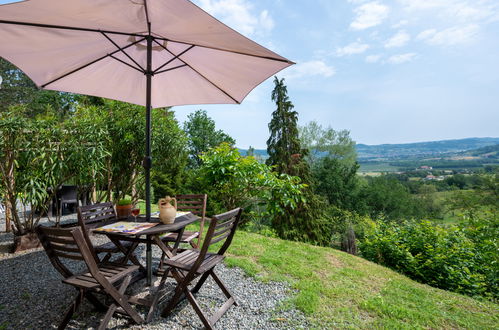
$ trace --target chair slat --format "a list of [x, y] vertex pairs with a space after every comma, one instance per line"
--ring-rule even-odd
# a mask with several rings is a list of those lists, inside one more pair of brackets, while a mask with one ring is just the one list
[[78, 246], [74, 245], [64, 244], [66, 245], [54, 244], [53, 245], [54, 250], [59, 251], [68, 252], [79, 253], [79, 249]]
[[227, 238], [231, 233], [232, 232], [228, 232], [211, 240], [210, 245], [217, 243]]
[[217, 223], [216, 227], [215, 225], [215, 230], [219, 229], [219, 228], [232, 226], [232, 223], [233, 225], [235, 219], [231, 220], [233, 221], [228, 221], [220, 223]]
[[50, 237], [50, 241], [52, 242], [64, 244], [75, 244], [73, 239], [69, 237], [51, 236]]
[[227, 232], [231, 230], [232, 226], [232, 222], [230, 225], [219, 230], [213, 233], [213, 237], [215, 237]]
[[53, 252], [55, 256], [67, 259], [78, 260], [84, 260], [84, 258], [80, 255], [82, 254], [72, 254], [66, 253], [56, 250], [53, 251]]

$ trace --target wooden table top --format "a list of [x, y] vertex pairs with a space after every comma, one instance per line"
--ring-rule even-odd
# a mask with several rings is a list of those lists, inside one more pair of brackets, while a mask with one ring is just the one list
[[[187, 213], [176, 218], [173, 224], [164, 224], [160, 222], [159, 217], [151, 217], [150, 223], [157, 223], [157, 225], [147, 229], [141, 231], [137, 233], [129, 233], [107, 232], [99, 232], [96, 227], [93, 232], [106, 235], [129, 236], [155, 235], [169, 232], [175, 232], [199, 220], [201, 218], [191, 213]], [[138, 223], [142, 222], [146, 222], [145, 216], [138, 216], [137, 219]], [[114, 222], [123, 221], [129, 221], [133, 222], [135, 218], [131, 217], [127, 219], [120, 219]]]

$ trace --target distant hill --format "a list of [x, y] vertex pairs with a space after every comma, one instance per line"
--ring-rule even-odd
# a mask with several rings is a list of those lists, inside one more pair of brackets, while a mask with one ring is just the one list
[[435, 141], [403, 144], [392, 144], [372, 145], [358, 144], [357, 149], [359, 161], [372, 160], [383, 160], [411, 158], [415, 157], [419, 158], [423, 156], [442, 156], [442, 154], [457, 153], [482, 148], [499, 144], [499, 138], [467, 138], [467, 139]]
[[[442, 157], [443, 156], [449, 156], [450, 153], [463, 153], [468, 152], [470, 156], [477, 156], [491, 152], [495, 152], [497, 158], [497, 145], [499, 145], [499, 137], [497, 138], [470, 138], [454, 140], [447, 140], [400, 144], [389, 144], [375, 145], [357, 144], [356, 148], [360, 162], [367, 161], [404, 159], [418, 158], [434, 156]], [[268, 158], [266, 149], [255, 149], [254, 154], [265, 159]], [[245, 156], [247, 153], [247, 149], [239, 149], [240, 154]], [[473, 152], [476, 154], [471, 154]]]

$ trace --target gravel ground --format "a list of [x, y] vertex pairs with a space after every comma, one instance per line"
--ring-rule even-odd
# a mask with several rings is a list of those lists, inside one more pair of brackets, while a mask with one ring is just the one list
[[[5, 233], [5, 224], [0, 214], [0, 329], [41, 329], [56, 328], [63, 316], [67, 307], [71, 304], [77, 292], [71, 287], [61, 283], [61, 276], [52, 266], [43, 250], [39, 249], [13, 254], [5, 253], [7, 247], [12, 241], [12, 235]], [[263, 283], [246, 276], [241, 269], [218, 265], [216, 272], [232, 293], [239, 305], [231, 307], [215, 325], [216, 329], [283, 329], [310, 328], [309, 324], [303, 313], [283, 306], [293, 293], [288, 284], [276, 282]], [[168, 318], [162, 318], [157, 314], [150, 324], [137, 326], [132, 323], [126, 318], [114, 316], [107, 327], [114, 329], [156, 329], [169, 328], [173, 329], [202, 328], [203, 325], [190, 305], [184, 300]], [[196, 296], [203, 309], [210, 314], [222, 305], [225, 297], [210, 277]], [[85, 302], [68, 326], [69, 329], [85, 329], [97, 327], [104, 314], [94, 312], [91, 305]], [[138, 293], [143, 291], [143, 280], [130, 287], [130, 293]], [[157, 263], [160, 257], [159, 248], [153, 247], [153, 262]], [[76, 262], [70, 262], [69, 267], [76, 270], [83, 266]], [[139, 248], [138, 253], [145, 263], [145, 248]], [[75, 221], [75, 215], [63, 217], [64, 221]], [[175, 285], [174, 279], [168, 281], [169, 288], [174, 289]], [[99, 243], [104, 242], [105, 237], [93, 237]], [[146, 311], [139, 308], [139, 312], [144, 315]]]

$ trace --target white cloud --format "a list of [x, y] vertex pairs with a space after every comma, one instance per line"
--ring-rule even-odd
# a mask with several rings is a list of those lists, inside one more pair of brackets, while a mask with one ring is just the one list
[[404, 9], [410, 12], [426, 12], [435, 11], [441, 18], [455, 22], [458, 21], [464, 23], [476, 22], [490, 18], [494, 19], [499, 12], [499, 5], [496, 0], [427, 0], [398, 0], [403, 5]]
[[388, 60], [389, 63], [396, 64], [400, 64], [411, 61], [416, 57], [416, 54], [414, 53], [406, 53], [404, 54], [400, 54], [391, 56]]
[[407, 20], [402, 20], [397, 23], [393, 25], [392, 24], [392, 28], [396, 29], [406, 25], [410, 22]]
[[409, 34], [402, 30], [398, 32], [392, 37], [385, 42], [385, 48], [389, 48], [400, 47], [404, 46], [409, 42], [411, 38]]
[[287, 79], [303, 78], [309, 76], [321, 76], [327, 78], [332, 76], [336, 74], [336, 71], [334, 67], [328, 65], [324, 62], [320, 60], [313, 60], [311, 61], [303, 62], [289, 68], [283, 73]]
[[258, 14], [254, 13], [253, 4], [248, 0], [197, 0], [197, 2], [201, 8], [243, 34], [251, 35], [260, 33], [261, 34], [266, 33], [272, 30], [274, 26], [274, 22], [267, 10], [263, 10]]
[[380, 58], [381, 60], [382, 55], [378, 55], [380, 54], [376, 55], [372, 55], [366, 56], [365, 61], [368, 63], [375, 63], [379, 62]]
[[379, 3], [378, 1], [373, 1], [364, 4], [354, 9], [356, 16], [354, 20], [350, 25], [351, 28], [355, 30], [362, 30], [376, 26], [380, 24], [388, 17], [389, 11], [389, 7]]
[[435, 35], [437, 32], [437, 30], [435, 29], [427, 29], [418, 34], [417, 39], [419, 40], [423, 40], [428, 39]]
[[259, 21], [264, 30], [269, 31], [271, 31], [274, 27], [274, 22], [272, 18], [269, 14], [267, 10], [263, 10], [260, 14], [259, 19]]
[[425, 30], [420, 33], [417, 38], [426, 42], [431, 45], [448, 46], [452, 46], [471, 42], [475, 38], [479, 31], [479, 26], [475, 24], [471, 24], [464, 27], [459, 26], [448, 28], [441, 31], [438, 31], [434, 29]]
[[364, 53], [368, 48], [369, 50], [369, 45], [367, 44], [362, 44], [359, 42], [354, 42], [344, 47], [338, 48], [337, 47], [336, 54], [337, 56], [341, 56]]

